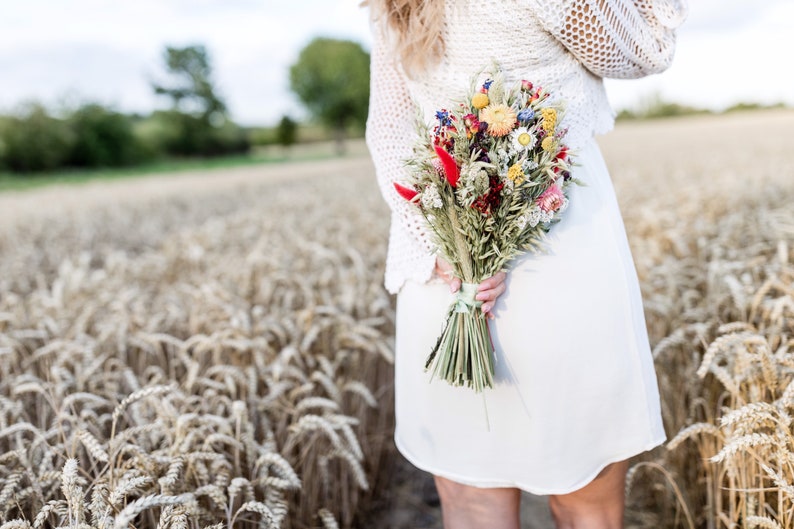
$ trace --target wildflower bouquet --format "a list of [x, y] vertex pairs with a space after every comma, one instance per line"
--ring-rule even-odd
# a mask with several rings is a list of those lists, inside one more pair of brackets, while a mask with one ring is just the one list
[[483, 302], [475, 300], [477, 286], [483, 280], [506, 268], [510, 260], [526, 251], [541, 249], [543, 237], [568, 205], [566, 190], [572, 181], [568, 149], [562, 142], [567, 130], [557, 128], [562, 109], [550, 103], [548, 92], [524, 80], [511, 89], [506, 88], [502, 74], [497, 71], [477, 89], [474, 82], [466, 100], [451, 110], [442, 109], [435, 114], [438, 122], [431, 132], [427, 125], [420, 123], [421, 137], [408, 164], [410, 175], [407, 181], [395, 184], [396, 191], [420, 210], [432, 232], [438, 253], [451, 264], [463, 284], [448, 312], [442, 333], [426, 361], [425, 369], [456, 386], [469, 386], [477, 392], [493, 387], [494, 351], [486, 316], [479, 308]]

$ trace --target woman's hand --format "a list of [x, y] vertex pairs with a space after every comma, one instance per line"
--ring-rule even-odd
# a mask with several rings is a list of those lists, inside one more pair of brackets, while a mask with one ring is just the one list
[[[477, 293], [475, 299], [483, 302], [481, 308], [482, 312], [489, 315], [489, 317], [494, 318], [492, 311], [498, 297], [505, 292], [506, 288], [505, 282], [506, 276], [506, 272], [499, 272], [493, 276], [482, 281], [478, 286]], [[461, 280], [454, 276], [454, 272], [451, 265], [441, 257], [436, 257], [435, 273], [445, 281], [449, 286], [450, 292], [455, 293], [461, 288]]]
[[505, 280], [506, 278], [506, 272], [502, 271], [480, 282], [475, 299], [483, 302], [481, 309], [483, 313], [488, 314], [489, 317], [494, 318], [492, 311], [498, 297], [505, 292], [506, 288]]
[[437, 257], [434, 272], [437, 276], [443, 279], [449, 286], [451, 294], [457, 292], [461, 286], [461, 280], [454, 275], [454, 271], [449, 263], [441, 257]]

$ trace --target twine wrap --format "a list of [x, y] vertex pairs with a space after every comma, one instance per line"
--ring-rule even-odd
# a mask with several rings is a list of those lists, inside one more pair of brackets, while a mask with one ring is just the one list
[[459, 313], [470, 313], [472, 308], [479, 308], [484, 302], [475, 299], [477, 292], [478, 284], [470, 283], [462, 283], [460, 290], [457, 293], [455, 300], [455, 305], [454, 312]]

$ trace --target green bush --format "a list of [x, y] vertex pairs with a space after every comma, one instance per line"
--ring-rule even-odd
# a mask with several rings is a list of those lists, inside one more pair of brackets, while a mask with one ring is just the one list
[[110, 110], [96, 104], [89, 104], [80, 108], [70, 116], [69, 122], [75, 138], [68, 161], [68, 165], [80, 167], [103, 167], [131, 165], [142, 162], [145, 154], [133, 130], [131, 117]]
[[5, 137], [6, 131], [11, 123], [11, 119], [6, 116], [0, 116], [0, 170], [7, 169], [5, 161], [5, 154], [6, 150]]
[[248, 129], [248, 136], [252, 146], [265, 146], [277, 144], [276, 130], [275, 127], [253, 127]]
[[772, 103], [768, 104], [753, 102], [739, 102], [725, 109], [724, 112], [728, 113], [733, 112], [737, 112], [761, 110], [782, 109], [788, 108], [784, 102]]
[[150, 136], [147, 141], [158, 145], [166, 154], [178, 156], [215, 156], [227, 154], [248, 152], [250, 148], [250, 142], [245, 131], [230, 121], [225, 121], [222, 125], [214, 126], [202, 117], [191, 115], [176, 111], [160, 111], [153, 114], [151, 118], [153, 122], [149, 127]]
[[276, 129], [277, 142], [284, 147], [288, 147], [296, 143], [297, 137], [297, 132], [298, 124], [288, 116], [284, 115], [281, 119]]
[[21, 172], [47, 171], [59, 168], [67, 162], [75, 141], [74, 135], [65, 121], [50, 116], [41, 104], [30, 104], [17, 116], [8, 117], [0, 132], [1, 136], [3, 165], [14, 171]]

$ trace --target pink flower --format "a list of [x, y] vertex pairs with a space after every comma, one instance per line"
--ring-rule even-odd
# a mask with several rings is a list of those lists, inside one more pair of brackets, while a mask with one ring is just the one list
[[557, 184], [552, 184], [537, 198], [536, 202], [541, 209], [545, 212], [553, 212], [559, 210], [564, 203], [565, 197], [562, 191]]

